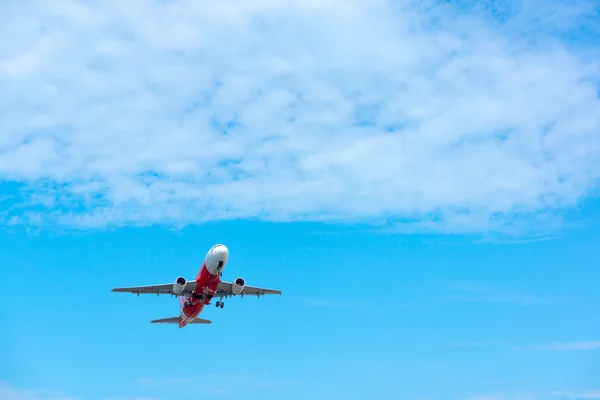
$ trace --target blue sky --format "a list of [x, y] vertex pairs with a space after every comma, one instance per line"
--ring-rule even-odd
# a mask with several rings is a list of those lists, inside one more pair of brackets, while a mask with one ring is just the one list
[[[595, 228], [578, 229], [554, 240], [519, 244], [483, 243], [470, 238], [387, 234], [309, 224], [272, 224], [256, 222], [221, 222], [174, 232], [160, 228], [127, 228], [112, 232], [54, 236], [4, 232], [1, 243], [2, 282], [11, 282], [3, 291], [2, 319], [8, 322], [2, 330], [0, 376], [5, 383], [22, 394], [24, 399], [70, 398], [79, 399], [144, 398], [168, 399], [176, 395], [234, 399], [242, 389], [248, 398], [363, 398], [377, 392], [381, 398], [450, 399], [568, 399], [560, 391], [581, 399], [598, 389], [600, 337], [598, 281], [599, 233]], [[214, 321], [212, 325], [183, 328], [149, 325], [151, 319], [178, 315], [177, 301], [173, 298], [109, 293], [114, 286], [169, 282], [181, 273], [192, 278], [205, 252], [213, 242], [226, 242], [232, 252], [225, 278], [245, 277], [249, 283], [284, 290], [282, 296], [228, 300], [224, 309], [207, 308], [203, 316]], [[56, 397], [25, 397], [23, 389], [52, 390]], [[599, 221], [597, 204], [585, 212], [590, 222]]]
[[[597, 2], [473, 1], [301, 0], [283, 3], [272, 0], [253, 0], [205, 3], [190, 0], [137, 2], [59, 0], [46, 3], [13, 2], [0, 6], [0, 55], [0, 279], [5, 284], [0, 301], [0, 398], [11, 400], [159, 400], [180, 397], [275, 399], [361, 398], [467, 400], [600, 399], [600, 334], [598, 278], [600, 204], [597, 196], [600, 173], [600, 22]], [[284, 296], [228, 300], [225, 308], [205, 310], [213, 325], [182, 329], [149, 325], [150, 320], [178, 315], [176, 299], [109, 293], [112, 287], [172, 282], [178, 275], [194, 276], [210, 246], [224, 242], [232, 252], [224, 278], [244, 277], [250, 284], [283, 290]]]

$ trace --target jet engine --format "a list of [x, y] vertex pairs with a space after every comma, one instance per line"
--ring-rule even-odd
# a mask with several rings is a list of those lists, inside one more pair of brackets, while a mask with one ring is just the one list
[[238, 295], [242, 293], [245, 287], [246, 283], [244, 279], [240, 277], [240, 278], [235, 279], [235, 281], [233, 282], [231, 290], [234, 295]]
[[187, 281], [186, 280], [184, 277], [178, 277], [175, 282], [173, 286], [173, 292], [178, 295], [182, 293], [183, 293], [184, 290], [186, 286]]

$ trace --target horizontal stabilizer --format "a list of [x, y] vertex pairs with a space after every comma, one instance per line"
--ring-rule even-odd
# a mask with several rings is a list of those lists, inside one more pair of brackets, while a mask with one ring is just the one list
[[[179, 317], [170, 317], [172, 318], [167, 318], [150, 321], [154, 324], [158, 323], [175, 324], [179, 324]], [[196, 318], [189, 322], [189, 324], [210, 324], [213, 322], [212, 321], [200, 318]]]

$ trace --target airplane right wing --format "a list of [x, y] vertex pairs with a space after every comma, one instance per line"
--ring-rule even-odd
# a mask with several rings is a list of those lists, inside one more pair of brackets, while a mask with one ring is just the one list
[[[250, 286], [245, 286], [242, 293], [242, 296], [255, 296], [259, 297], [263, 295], [270, 294], [277, 294], [281, 295], [281, 290], [276, 290], [256, 287]], [[226, 297], [234, 295], [232, 288], [233, 284], [230, 282], [220, 281], [214, 296], [222, 296]]]
[[193, 291], [196, 289], [197, 283], [195, 280], [186, 281], [185, 287], [182, 292], [178, 294], [173, 291], [173, 283], [165, 284], [142, 286], [115, 288], [110, 291], [115, 292], [122, 292], [136, 294], [139, 296], [141, 294], [154, 294], [159, 295], [164, 294], [172, 295], [181, 296]]

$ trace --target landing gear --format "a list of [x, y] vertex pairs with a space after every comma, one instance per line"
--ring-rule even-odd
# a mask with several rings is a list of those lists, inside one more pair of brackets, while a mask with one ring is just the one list
[[201, 294], [193, 293], [186, 296], [186, 301], [184, 302], [184, 306], [187, 307], [189, 307], [193, 305], [193, 301], [195, 300], [199, 300], [203, 301], [204, 300], [204, 296]]
[[217, 301], [216, 303], [216, 307], [219, 308], [220, 306], [221, 310], [224, 306], [224, 303], [221, 301]]

